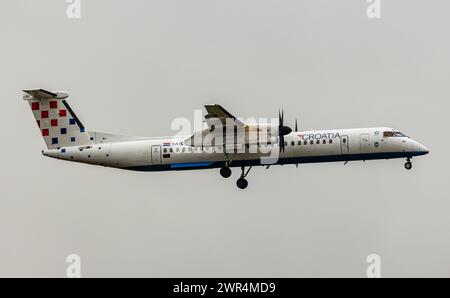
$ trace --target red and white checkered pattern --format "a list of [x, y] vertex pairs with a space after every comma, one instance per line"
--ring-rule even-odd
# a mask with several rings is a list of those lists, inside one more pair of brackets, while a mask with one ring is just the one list
[[90, 143], [90, 138], [87, 132], [82, 131], [60, 99], [30, 99], [29, 103], [36, 120], [39, 128], [48, 148], [50, 149], [73, 146], [85, 145]]

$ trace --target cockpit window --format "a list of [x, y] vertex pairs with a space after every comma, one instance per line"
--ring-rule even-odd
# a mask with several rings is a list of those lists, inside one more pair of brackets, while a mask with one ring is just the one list
[[394, 132], [395, 136], [398, 137], [406, 137], [406, 135], [402, 134], [404, 133], [398, 132]]
[[405, 135], [400, 132], [396, 131], [386, 131], [384, 132], [383, 133], [383, 137], [406, 137]]

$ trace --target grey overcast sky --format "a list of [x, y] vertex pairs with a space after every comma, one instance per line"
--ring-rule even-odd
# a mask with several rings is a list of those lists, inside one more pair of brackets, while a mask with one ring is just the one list
[[[382, 19], [376, 20], [366, 18], [366, 0], [182, 0], [110, 0], [82, 1], [81, 19], [68, 19], [66, 15], [67, 2], [62, 0], [4, 0], [0, 10], [0, 66], [2, 144], [0, 158], [0, 276], [65, 276], [67, 254], [76, 253], [82, 257], [82, 276], [89, 277], [251, 277], [366, 276], [366, 256], [374, 252], [381, 256], [383, 276], [450, 276], [450, 192], [448, 187], [450, 82], [450, 2], [445, 0], [382, 0]], [[413, 171], [405, 171], [402, 160], [300, 165], [253, 169], [249, 177], [250, 187], [244, 192], [235, 187], [236, 170], [232, 180], [222, 179], [217, 170], [186, 172], [137, 173], [64, 162], [43, 157], [40, 151], [45, 147], [28, 106], [22, 99], [21, 89], [42, 88], [68, 91], [72, 107], [89, 130], [147, 136], [169, 135], [171, 121], [176, 117], [193, 117], [193, 111], [208, 103], [219, 103], [240, 117], [276, 117], [279, 108], [284, 108], [286, 121], [291, 124], [299, 116], [301, 129], [392, 126], [429, 146], [431, 154], [413, 160]]]

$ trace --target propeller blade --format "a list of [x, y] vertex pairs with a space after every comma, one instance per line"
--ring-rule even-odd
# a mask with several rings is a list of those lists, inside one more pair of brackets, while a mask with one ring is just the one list
[[285, 150], [285, 141], [284, 136], [289, 134], [293, 131], [292, 130], [290, 127], [286, 126], [284, 126], [284, 113], [283, 109], [280, 109], [279, 112], [279, 125], [278, 129], [279, 137], [279, 147], [281, 152], [284, 152]]
[[279, 111], [279, 126], [280, 128], [283, 124], [282, 113], [280, 109]]
[[279, 147], [280, 145], [280, 151], [283, 152], [285, 151], [285, 145], [284, 136], [282, 135], [281, 134], [279, 139], [280, 141]]
[[295, 124], [295, 131], [298, 131], [298, 121], [296, 117]]

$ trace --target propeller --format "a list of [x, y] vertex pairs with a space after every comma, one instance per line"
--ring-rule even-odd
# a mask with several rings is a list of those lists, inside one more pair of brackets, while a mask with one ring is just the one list
[[292, 132], [292, 130], [290, 127], [282, 125], [284, 124], [284, 119], [283, 110], [282, 110], [280, 111], [279, 112], [279, 130], [278, 128], [279, 134], [279, 143], [280, 151], [284, 152], [285, 150], [285, 145], [284, 136]]
[[298, 121], [296, 117], [295, 122], [295, 130], [297, 133], [298, 129]]

